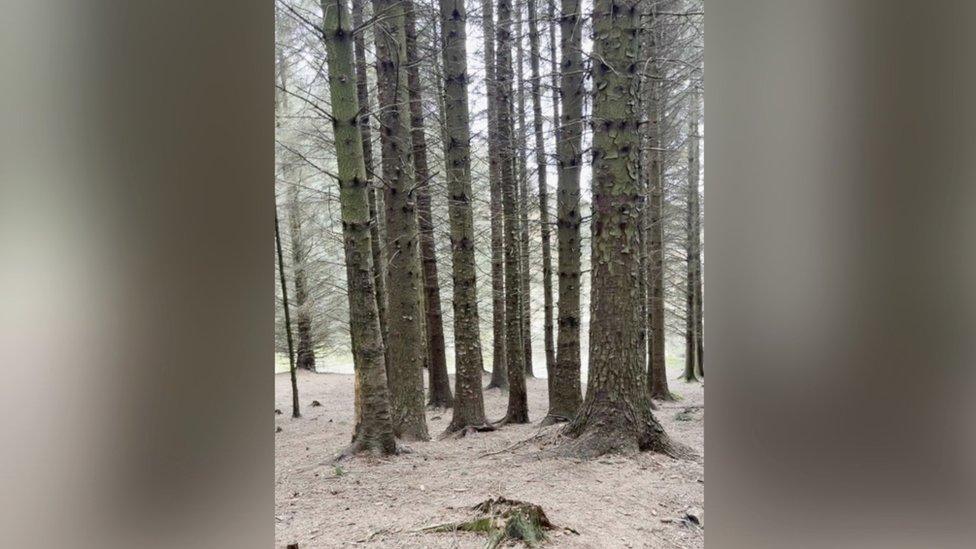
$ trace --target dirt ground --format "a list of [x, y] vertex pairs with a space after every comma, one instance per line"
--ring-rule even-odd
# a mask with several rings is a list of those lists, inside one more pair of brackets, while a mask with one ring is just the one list
[[[435, 440], [450, 422], [450, 410], [427, 410], [428, 427], [435, 441], [407, 445], [412, 453], [384, 459], [354, 458], [333, 466], [332, 458], [349, 443], [352, 431], [353, 383], [352, 375], [299, 372], [299, 389], [303, 418], [292, 419], [289, 375], [275, 375], [275, 407], [284, 413], [275, 416], [276, 427], [275, 499], [276, 546], [298, 543], [299, 547], [482, 548], [486, 537], [472, 533], [424, 533], [417, 531], [426, 526], [474, 518], [471, 506], [491, 497], [502, 496], [540, 504], [556, 527], [565, 528], [551, 532], [548, 546], [563, 548], [703, 548], [704, 529], [681, 519], [690, 508], [704, 509], [703, 432], [703, 387], [673, 379], [681, 373], [671, 370], [671, 389], [682, 398], [678, 402], [660, 403], [656, 416], [672, 437], [697, 452], [697, 460], [679, 460], [648, 453], [629, 458], [611, 456], [591, 461], [541, 457], [537, 440], [506, 449], [541, 432], [538, 424], [547, 410], [546, 379], [528, 379], [530, 425], [507, 426], [494, 432], [472, 434], [460, 439]], [[507, 394], [494, 389], [484, 393], [489, 420], [499, 420], [505, 413]], [[546, 428], [555, 435], [559, 427]], [[322, 406], [310, 405], [316, 399]]]

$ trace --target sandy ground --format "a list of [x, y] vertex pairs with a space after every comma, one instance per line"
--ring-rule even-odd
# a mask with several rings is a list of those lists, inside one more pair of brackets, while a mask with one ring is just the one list
[[[494, 432], [408, 445], [412, 453], [384, 459], [354, 458], [333, 466], [332, 457], [349, 443], [352, 430], [353, 380], [351, 375], [299, 373], [299, 387], [303, 418], [291, 419], [290, 383], [287, 374], [275, 375], [275, 406], [284, 413], [275, 416], [276, 432], [275, 497], [276, 546], [298, 543], [299, 547], [482, 548], [486, 538], [473, 533], [419, 533], [421, 527], [475, 517], [468, 508], [490, 497], [501, 496], [540, 504], [556, 526], [572, 528], [578, 535], [564, 530], [551, 533], [549, 547], [572, 548], [703, 548], [704, 530], [679, 520], [690, 507], [704, 508], [703, 458], [682, 461], [647, 453], [629, 458], [611, 456], [591, 461], [541, 457], [537, 440], [491, 456], [483, 454], [503, 450], [540, 432], [538, 424], [547, 410], [546, 379], [528, 379], [529, 408], [532, 424], [506, 427]], [[681, 372], [672, 371], [671, 389], [683, 398], [677, 403], [661, 403], [656, 415], [671, 436], [703, 455], [703, 387], [674, 380]], [[508, 394], [493, 390], [485, 392], [486, 410], [491, 421], [503, 417]], [[428, 429], [436, 438], [450, 422], [450, 410], [428, 410]], [[689, 406], [692, 411], [675, 418]], [[316, 399], [322, 406], [309, 405]]]

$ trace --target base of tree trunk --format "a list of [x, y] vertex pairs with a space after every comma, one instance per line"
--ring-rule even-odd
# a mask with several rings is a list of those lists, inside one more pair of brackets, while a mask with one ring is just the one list
[[453, 423], [437, 438], [440, 440], [451, 438], [459, 439], [471, 434], [482, 432], [488, 432], [496, 430], [494, 426], [486, 422], [475, 425], [468, 424], [462, 425], [456, 425]]
[[490, 382], [485, 388], [485, 390], [494, 389], [498, 389], [503, 391], [508, 390], [508, 385], [507, 383], [501, 384], [503, 383]]
[[[679, 400], [674, 394], [669, 391], [656, 391], [651, 394], [651, 398], [654, 400], [671, 402]], [[651, 409], [657, 409], [656, 406]]]
[[407, 448], [394, 442], [392, 443], [369, 439], [357, 439], [339, 453], [335, 460], [337, 462], [356, 455], [364, 454], [377, 457], [382, 456], [397, 455], [411, 452]]
[[631, 455], [646, 451], [664, 454], [677, 459], [688, 459], [694, 457], [694, 453], [687, 447], [670, 439], [663, 428], [649, 412], [638, 418], [634, 416], [634, 409], [623, 404], [605, 403], [583, 411], [565, 427], [562, 433], [566, 440], [555, 449], [554, 453], [558, 456], [591, 459], [607, 454]]

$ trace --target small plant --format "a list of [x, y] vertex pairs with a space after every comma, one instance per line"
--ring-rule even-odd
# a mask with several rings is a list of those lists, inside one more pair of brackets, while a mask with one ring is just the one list
[[334, 465], [333, 469], [333, 473], [335, 477], [341, 477], [345, 475], [346, 473], [342, 466], [337, 464], [338, 465]]

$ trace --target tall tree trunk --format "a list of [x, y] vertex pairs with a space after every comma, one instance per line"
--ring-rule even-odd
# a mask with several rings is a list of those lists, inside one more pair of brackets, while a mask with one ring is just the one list
[[383, 83], [378, 89], [381, 125], [383, 176], [385, 180], [385, 200], [388, 264], [387, 278], [388, 304], [389, 355], [393, 361], [389, 367], [390, 402], [394, 431], [398, 437], [409, 440], [429, 440], [425, 416], [423, 370], [427, 352], [423, 324], [421, 265], [418, 246], [419, 229], [416, 208], [415, 178], [411, 140], [408, 81], [406, 66], [406, 31], [404, 3], [398, 0], [373, 0], [374, 14], [384, 14], [374, 22], [378, 81]]
[[657, 11], [648, 3], [648, 30], [644, 33], [647, 39], [646, 66], [648, 70], [645, 79], [643, 103], [646, 109], [647, 124], [645, 129], [646, 141], [643, 147], [645, 181], [648, 197], [645, 217], [646, 225], [646, 253], [648, 260], [646, 288], [649, 296], [647, 324], [648, 328], [648, 386], [651, 398], [661, 400], [674, 400], [668, 386], [665, 357], [664, 286], [663, 211], [663, 166], [661, 150], [661, 115], [663, 111], [663, 96], [661, 86], [661, 77], [658, 63], [660, 38], [659, 22], [656, 15]]
[[291, 184], [288, 188], [289, 212], [289, 234], [291, 242], [293, 275], [295, 288], [296, 321], [298, 330], [298, 343], [296, 357], [296, 367], [315, 372], [315, 361], [307, 287], [306, 262], [306, 247], [302, 237], [301, 226], [301, 209], [298, 194], [298, 187]]
[[512, 118], [512, 60], [511, 37], [512, 21], [511, 0], [498, 0], [497, 55], [497, 112], [499, 119], [499, 140], [501, 156], [500, 164], [503, 195], [505, 246], [505, 313], [506, 335], [506, 363], [508, 370], [509, 392], [508, 407], [504, 423], [525, 423], [529, 421], [528, 417], [526, 387], [524, 376], [524, 348], [520, 339], [522, 328], [521, 319], [519, 253], [519, 220], [516, 202], [518, 193], [515, 171], [514, 126]]
[[515, 105], [517, 109], [518, 121], [517, 142], [519, 199], [517, 203], [520, 222], [520, 251], [519, 258], [520, 280], [520, 294], [521, 334], [526, 377], [534, 377], [532, 354], [531, 319], [530, 257], [529, 246], [528, 213], [529, 203], [525, 100], [525, 85], [523, 61], [525, 56], [524, 49], [524, 1], [517, 0], [515, 8], [517, 68]]
[[549, 409], [545, 423], [570, 420], [575, 416], [582, 400], [580, 376], [580, 289], [581, 267], [580, 226], [580, 177], [582, 134], [583, 80], [581, 11], [580, 0], [562, 0], [560, 26], [561, 56], [560, 93], [562, 116], [558, 131], [557, 147], [558, 169], [557, 192], [558, 288], [559, 293], [558, 304], [557, 354], [554, 371], [550, 374]]
[[296, 366], [293, 345], [292, 331], [290, 325], [290, 318], [287, 286], [285, 277], [278, 218], [276, 207], [275, 216], [275, 234], [278, 266], [280, 281], [282, 292], [282, 303], [284, 311], [284, 318], [289, 355], [290, 377], [292, 393], [293, 417], [297, 418], [301, 416], [299, 403], [296, 370]]
[[550, 217], [548, 200], [547, 167], [543, 126], [541, 80], [539, 61], [540, 52], [538, 18], [538, 8], [535, 0], [527, 0], [528, 11], [531, 67], [531, 82], [535, 144], [535, 153], [537, 168], [538, 191], [542, 248], [542, 270], [544, 302], [544, 338], [547, 378], [551, 378], [550, 374], [555, 362], [555, 354], [553, 336], [553, 306], [551, 274], [552, 270], [550, 235]]
[[594, 58], [593, 75], [593, 175], [592, 288], [589, 375], [585, 401], [576, 417], [566, 428], [565, 434], [577, 438], [564, 449], [574, 454], [592, 458], [605, 453], [651, 450], [673, 453], [672, 444], [653, 415], [641, 365], [638, 277], [639, 184], [637, 171], [640, 142], [637, 125], [639, 24], [638, 0], [596, 0], [593, 13]]
[[696, 378], [703, 376], [702, 301], [701, 257], [700, 244], [700, 218], [699, 185], [700, 163], [698, 126], [700, 113], [699, 98], [697, 93], [692, 93], [690, 98], [688, 148], [688, 187], [687, 220], [688, 304], [686, 314], [688, 322], [686, 349], [686, 367], [684, 377], [690, 379], [689, 375]]
[[485, 418], [481, 377], [483, 368], [476, 284], [475, 236], [471, 203], [470, 132], [467, 88], [466, 15], [464, 0], [440, 0], [440, 14], [443, 31], [442, 53], [444, 72], [444, 115], [447, 137], [445, 141], [445, 167], [448, 191], [454, 289], [454, 321], [456, 374], [453, 418], [446, 432], [454, 432], [471, 429], [482, 430], [490, 429]]
[[420, 250], [424, 282], [424, 300], [428, 357], [429, 393], [428, 406], [451, 407], [453, 402], [447, 368], [439, 282], [435, 246], [429, 181], [430, 177], [428, 165], [423, 108], [423, 96], [419, 73], [419, 58], [417, 51], [416, 9], [412, 0], [404, 0], [406, 11], [406, 51], [414, 165], [416, 181], [418, 224], [420, 232]]
[[[387, 300], [386, 295], [386, 260], [383, 251], [383, 244], [385, 237], [382, 230], [383, 220], [379, 213], [378, 194], [373, 181], [374, 168], [371, 131], [368, 116], [361, 116], [359, 125], [362, 139], [364, 162], [367, 174], [371, 246], [379, 322], [386, 355], [386, 364], [390, 365], [386, 317]], [[357, 88], [357, 98], [362, 111], [369, 111], [369, 94], [364, 32], [355, 33], [354, 41]], [[363, 24], [363, 0], [352, 0], [352, 28], [360, 28]]]
[[353, 352], [357, 357], [356, 375], [361, 394], [361, 419], [356, 427], [352, 444], [344, 453], [368, 452], [383, 455], [396, 453], [396, 445], [389, 408], [382, 339], [379, 326], [370, 248], [368, 184], [358, 123], [360, 112], [355, 83], [350, 77], [353, 73], [353, 39], [349, 13], [344, 0], [322, 0], [324, 41], [326, 45], [341, 206], [349, 306], [350, 330]]
[[501, 158], [499, 145], [497, 104], [498, 100], [498, 85], [496, 77], [495, 30], [492, 0], [482, 0], [482, 33], [484, 37], [484, 60], [486, 76], [488, 132], [490, 202], [491, 266], [492, 290], [492, 317], [493, 349], [491, 378], [488, 388], [508, 389], [506, 361], [504, 254], [504, 234], [501, 177]]

